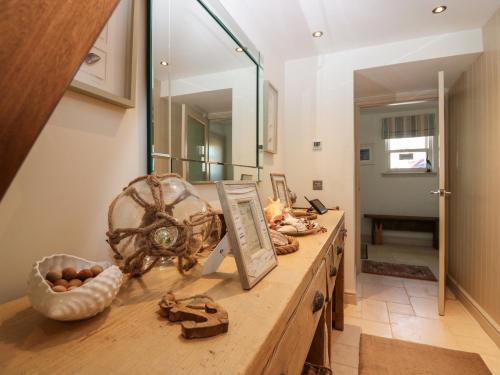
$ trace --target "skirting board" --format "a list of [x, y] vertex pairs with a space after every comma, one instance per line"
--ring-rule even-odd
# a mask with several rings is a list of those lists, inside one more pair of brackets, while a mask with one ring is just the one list
[[350, 292], [344, 292], [344, 303], [346, 304], [357, 305], [357, 297], [356, 293]]
[[490, 337], [494, 341], [499, 348], [500, 346], [500, 327], [478, 303], [459, 285], [453, 277], [447, 275], [447, 283], [450, 288], [455, 294], [459, 300], [463, 303], [466, 308], [473, 316], [477, 320], [480, 325]]

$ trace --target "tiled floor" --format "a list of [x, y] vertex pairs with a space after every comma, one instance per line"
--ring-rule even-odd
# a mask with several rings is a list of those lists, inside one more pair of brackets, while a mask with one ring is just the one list
[[[446, 316], [439, 316], [437, 309], [437, 282], [432, 282], [406, 279], [366, 274], [361, 273], [357, 279], [357, 292], [359, 297], [357, 305], [346, 305], [345, 312], [345, 322], [348, 328], [342, 335], [335, 333], [337, 339], [334, 344], [334, 353], [358, 352], [354, 338], [357, 329], [364, 333], [426, 344], [453, 349], [479, 353], [492, 372], [500, 375], [500, 350], [463, 306], [455, 297], [451, 291], [447, 290]], [[340, 355], [332, 357], [337, 369], [336, 374], [352, 374], [357, 373], [358, 362], [352, 358], [356, 356], [352, 354], [339, 361]]]
[[335, 375], [358, 375], [359, 359], [359, 350], [361, 329], [357, 326], [345, 324], [344, 329], [342, 332], [334, 330], [332, 333], [333, 337], [332, 360], [332, 370]]
[[368, 244], [368, 260], [400, 264], [421, 265], [428, 266], [437, 278], [438, 276], [438, 250], [431, 247], [404, 245], [387, 244], [381, 245], [374, 245]]

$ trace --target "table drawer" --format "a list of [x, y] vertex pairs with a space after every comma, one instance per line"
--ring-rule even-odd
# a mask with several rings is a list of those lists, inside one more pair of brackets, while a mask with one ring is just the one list
[[339, 229], [337, 234], [333, 242], [333, 252], [335, 259], [335, 263], [338, 263], [338, 259], [340, 255], [344, 252], [346, 231], [344, 227], [344, 225], [342, 225]]
[[325, 281], [326, 273], [326, 262], [323, 260], [317, 272], [309, 285], [276, 348], [264, 372], [265, 374], [274, 375], [288, 374], [292, 375], [301, 373], [303, 366], [308, 354], [311, 343], [315, 333], [318, 322], [323, 312], [326, 301], [326, 285]]
[[328, 300], [331, 298], [333, 291], [338, 270], [339, 260], [340, 255], [344, 252], [345, 232], [343, 224], [339, 229], [329, 249], [325, 258], [326, 262], [327, 289]]
[[337, 271], [335, 267], [335, 261], [336, 257], [335, 254], [334, 243], [332, 242], [329, 247], [327, 254], [325, 258], [326, 264], [326, 268], [327, 290], [327, 300], [330, 300], [334, 289], [335, 279]]

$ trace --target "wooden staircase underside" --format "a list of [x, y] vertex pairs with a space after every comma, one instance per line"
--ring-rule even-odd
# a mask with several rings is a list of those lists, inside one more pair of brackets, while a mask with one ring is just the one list
[[35, 141], [78, 70], [86, 55], [111, 15], [119, 0], [2, 0], [0, 8], [0, 201], [4, 195]]

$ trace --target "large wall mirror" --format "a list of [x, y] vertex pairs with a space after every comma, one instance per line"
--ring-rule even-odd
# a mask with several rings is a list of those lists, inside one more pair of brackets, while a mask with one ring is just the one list
[[262, 80], [260, 57], [253, 47], [249, 48], [249, 44], [227, 24], [228, 14], [223, 19], [219, 13], [225, 9], [214, 7], [217, 2], [209, 0], [149, 0], [150, 19], [149, 88], [149, 141], [148, 158], [149, 172], [166, 173], [177, 173], [193, 183], [223, 180], [259, 180], [261, 132], [260, 128]]

